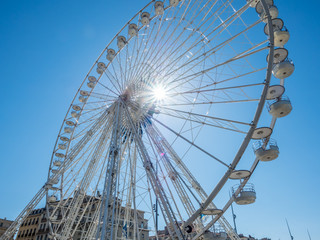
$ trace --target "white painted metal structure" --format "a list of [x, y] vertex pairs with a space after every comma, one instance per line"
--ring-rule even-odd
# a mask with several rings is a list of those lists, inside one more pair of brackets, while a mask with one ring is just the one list
[[[197, 234], [191, 239], [210, 238], [213, 225], [219, 224], [232, 240], [239, 238], [223, 215], [233, 201], [247, 194], [243, 189], [260, 160], [264, 160], [255, 148], [256, 159], [247, 169], [235, 170], [251, 141], [259, 141], [262, 152], [270, 149], [269, 140], [278, 116], [270, 107], [272, 118], [270, 126], [258, 126], [260, 116], [269, 112], [263, 110], [266, 100], [280, 102], [284, 89], [284, 77], [291, 75], [294, 69], [293, 63], [287, 59], [288, 51], [282, 47], [288, 40], [288, 33], [278, 15], [281, 15], [271, 0], [238, 1], [228, 0], [171, 0], [167, 1], [152, 1], [135, 15], [119, 32], [105, 48], [92, 67], [77, 91], [64, 120], [55, 145], [49, 169], [48, 180], [17, 218], [1, 239], [8, 239], [16, 233], [21, 223], [42, 199], [46, 197], [46, 210], [51, 238], [64, 240], [72, 238], [77, 230], [82, 229], [81, 239], [126, 239], [128, 227], [133, 229], [132, 239], [140, 239], [142, 228], [138, 220], [138, 209], [144, 211], [144, 217], [149, 221], [150, 235], [156, 234], [158, 224], [167, 226], [171, 239], [188, 239], [190, 230], [194, 229]], [[229, 182], [241, 181], [233, 191], [233, 195], [222, 205], [217, 206], [213, 203], [222, 196]], [[83, 199], [100, 199], [95, 211], [90, 210], [92, 202]], [[251, 202], [243, 198], [241, 203], [253, 203], [253, 196], [251, 191]], [[160, 208], [159, 219], [153, 210]], [[270, 87], [272, 72], [276, 77]], [[274, 49], [276, 41], [281, 50]], [[120, 212], [120, 205], [125, 210]]]

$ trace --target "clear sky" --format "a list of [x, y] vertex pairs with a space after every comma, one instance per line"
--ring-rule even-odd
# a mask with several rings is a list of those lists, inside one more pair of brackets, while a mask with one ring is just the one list
[[[108, 42], [133, 15], [149, 1], [145, 0], [133, 0], [60, 1], [37, 0], [27, 1], [14, 1], [2, 0], [0, 12], [0, 63], [2, 108], [0, 122], [1, 133], [0, 144], [1, 159], [0, 176], [1, 187], [0, 200], [0, 218], [14, 219], [37, 191], [45, 182], [52, 149], [66, 111], [79, 85], [94, 61]], [[319, 14], [320, 3], [316, 0], [306, 1], [285, 1], [277, 0], [275, 3], [291, 35], [291, 39], [286, 46], [289, 50], [289, 54], [297, 69], [286, 85], [286, 93], [292, 101], [294, 109], [290, 115], [277, 123], [275, 136], [280, 146], [281, 156], [274, 162], [259, 165], [252, 179], [257, 189], [257, 202], [249, 206], [235, 206], [239, 232], [259, 237], [269, 236], [273, 239], [289, 239], [285, 218], [289, 221], [292, 233], [296, 239], [308, 239], [307, 228], [313, 240], [319, 236], [320, 219], [320, 209], [319, 204], [320, 194], [319, 123], [320, 115], [319, 46], [320, 41]]]

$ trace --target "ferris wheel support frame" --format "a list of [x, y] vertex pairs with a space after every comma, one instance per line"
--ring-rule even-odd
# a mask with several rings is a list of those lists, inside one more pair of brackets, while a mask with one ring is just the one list
[[178, 227], [178, 222], [175, 216], [171, 206], [165, 192], [163, 188], [152, 164], [149, 156], [139, 134], [134, 126], [133, 121], [124, 101], [124, 109], [126, 113], [133, 132], [135, 141], [138, 147], [138, 151], [143, 162], [144, 167], [146, 171], [147, 176], [150, 182], [155, 194], [159, 201], [158, 202], [168, 228], [170, 235], [182, 240], [184, 239], [183, 234], [179, 226]]
[[[203, 200], [207, 199], [208, 197], [207, 193], [204, 190], [180, 158], [177, 153], [173, 150], [171, 146], [157, 128], [153, 125], [152, 125], [148, 127], [154, 133], [155, 137], [155, 139], [161, 139], [161, 144], [164, 148], [171, 156], [172, 159], [182, 172], [183, 174], [188, 180], [191, 184], [192, 185], [196, 186], [196, 190]], [[215, 222], [218, 220], [219, 223], [227, 233], [231, 240], [240, 240], [240, 237], [237, 235], [232, 227], [222, 214]], [[212, 201], [210, 205], [209, 206], [215, 209], [217, 208], [213, 202]], [[211, 227], [213, 223], [209, 226]], [[225, 212], [226, 208], [224, 211]]]
[[[117, 177], [114, 170], [117, 168], [117, 163], [116, 158], [118, 158], [118, 152], [120, 147], [119, 144], [119, 136], [120, 130], [119, 130], [121, 114], [120, 108], [121, 106], [120, 101], [116, 102], [114, 121], [113, 124], [111, 145], [110, 146], [108, 156], [109, 154], [109, 159], [106, 174], [106, 178], [104, 186], [102, 202], [102, 206], [100, 209], [100, 214], [96, 239], [105, 239], [106, 231], [106, 224], [108, 224], [109, 216], [109, 209], [108, 204], [112, 201], [110, 197], [113, 197], [112, 211], [115, 212], [115, 204], [119, 204], [117, 202], [115, 191], [116, 193], [116, 185]], [[114, 218], [114, 214], [112, 214], [111, 225], [111, 229], [110, 238], [113, 239]], [[102, 227], [100, 225], [102, 221]]]
[[99, 157], [102, 157], [103, 149], [104, 151], [106, 144], [107, 139], [108, 141], [107, 135], [109, 131], [109, 128], [112, 122], [110, 121], [106, 121], [103, 126], [103, 130], [99, 139], [93, 155], [92, 155], [90, 163], [88, 166], [84, 175], [85, 176], [81, 181], [78, 188], [74, 193], [74, 197], [71, 200], [71, 206], [77, 206], [71, 209], [66, 222], [63, 227], [62, 234], [61, 239], [68, 239], [70, 233], [74, 225], [82, 204], [85, 194], [84, 194], [88, 188], [91, 181], [94, 175], [93, 174], [94, 170], [98, 167], [97, 164]]
[[0, 240], [5, 240], [9, 239], [16, 234], [20, 225], [22, 224], [24, 220], [28, 217], [31, 212], [40, 202], [47, 194], [47, 188], [50, 184], [51, 181], [56, 179], [60, 177], [62, 173], [63, 169], [68, 168], [75, 158], [80, 151], [82, 146], [86, 144], [90, 139], [95, 131], [97, 131], [101, 126], [100, 124], [104, 121], [108, 114], [108, 108], [102, 116], [98, 118], [96, 122], [90, 129], [83, 137], [79, 143], [79, 144], [74, 150], [68, 157], [63, 165], [59, 168], [58, 172], [51, 177], [40, 189], [16, 218], [14, 222], [6, 231], [0, 238]]

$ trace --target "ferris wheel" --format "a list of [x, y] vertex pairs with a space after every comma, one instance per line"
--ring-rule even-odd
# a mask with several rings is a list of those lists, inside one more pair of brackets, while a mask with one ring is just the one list
[[284, 80], [294, 72], [294, 65], [288, 57], [288, 50], [284, 47], [290, 36], [272, 0], [207, 0], [183, 0], [157, 1], [153, 0], [129, 20], [104, 49], [82, 82], [65, 116], [53, 150], [47, 181], [18, 217], [1, 239], [8, 239], [16, 233], [21, 223], [42, 199], [46, 199], [46, 213], [51, 239], [69, 239], [75, 237], [82, 239], [146, 239], [153, 235], [157, 240], [160, 228], [165, 226], [170, 239], [216, 239], [215, 229], [221, 228], [232, 239], [240, 239], [223, 215], [233, 202], [243, 205], [255, 202], [256, 194], [254, 187], [248, 181], [260, 161], [270, 161], [278, 158], [279, 150], [276, 142], [271, 137], [277, 119], [288, 115], [292, 109], [289, 98], [284, 95]]

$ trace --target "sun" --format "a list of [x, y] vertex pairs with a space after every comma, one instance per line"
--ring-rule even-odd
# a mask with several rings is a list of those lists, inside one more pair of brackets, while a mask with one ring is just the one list
[[167, 96], [167, 92], [165, 88], [163, 87], [165, 86], [160, 85], [156, 85], [152, 90], [152, 94], [156, 101], [163, 101]]

